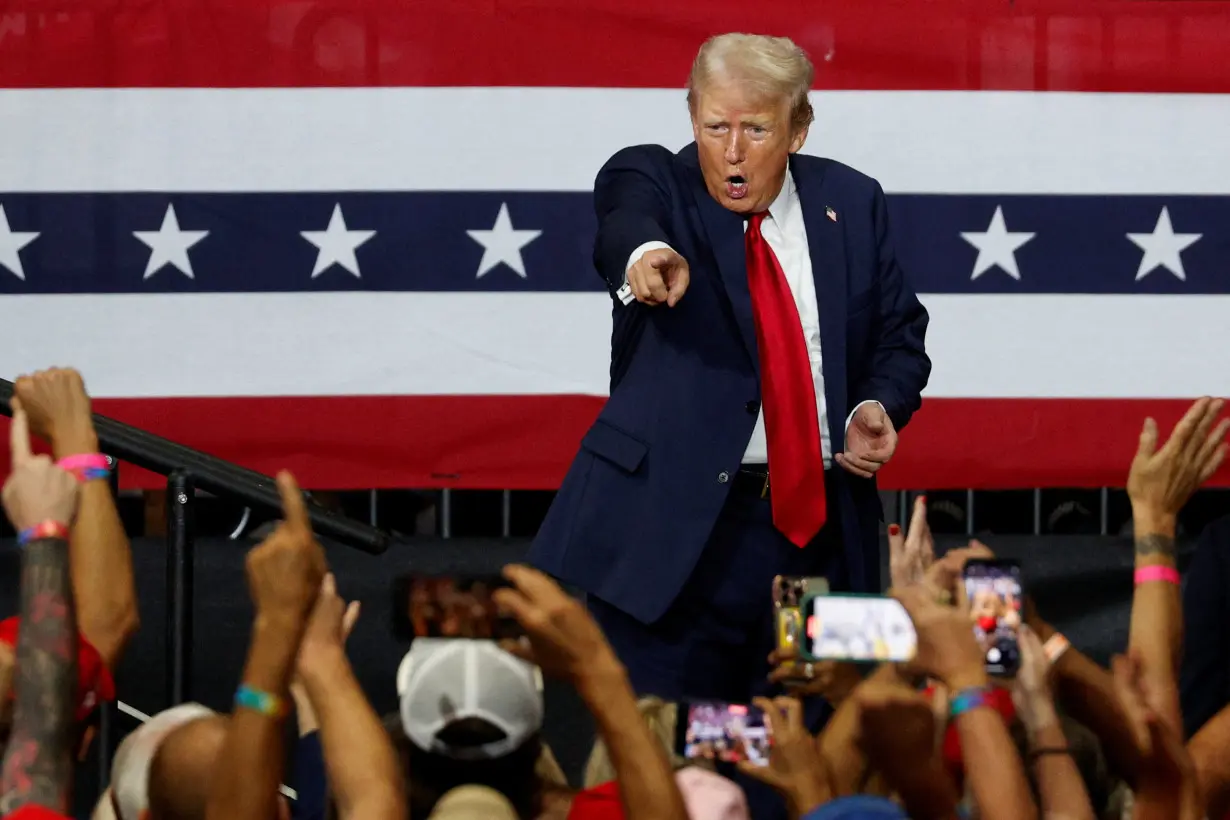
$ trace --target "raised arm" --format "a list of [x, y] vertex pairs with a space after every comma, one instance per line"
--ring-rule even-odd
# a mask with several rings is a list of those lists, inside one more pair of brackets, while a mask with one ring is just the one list
[[326, 569], [323, 551], [315, 539], [301, 493], [292, 476], [284, 472], [276, 478], [285, 518], [269, 538], [249, 553], [246, 564], [250, 592], [256, 611], [243, 676], [224, 746], [210, 784], [205, 820], [265, 820], [278, 816], [278, 789], [283, 769], [284, 719], [289, 686], [303, 636]]
[[98, 437], [93, 425], [90, 400], [81, 376], [76, 370], [56, 368], [21, 377], [15, 382], [15, 391], [29, 415], [32, 431], [50, 441], [55, 459], [75, 459], [80, 465], [75, 469], [82, 478], [77, 519], [71, 534], [71, 568], [80, 634], [99, 652], [110, 671], [115, 669], [124, 647], [140, 626], [130, 546], [105, 472], [87, 465], [100, 458]]
[[643, 246], [667, 247], [673, 241], [666, 230], [670, 211], [668, 194], [662, 183], [660, 168], [668, 167], [671, 154], [662, 146], [635, 146], [618, 151], [600, 170], [594, 183], [594, 204], [598, 225], [594, 254], [594, 265], [613, 293], [623, 287], [628, 268], [636, 261], [632, 254]]
[[356, 604], [346, 605], [337, 594], [335, 578], [330, 573], [325, 578], [300, 650], [298, 667], [307, 695], [318, 718], [323, 758], [340, 820], [393, 820], [404, 817], [406, 812], [404, 786], [395, 749], [377, 714], [366, 698], [345, 653], [344, 640], [357, 614]]
[[509, 564], [503, 573], [514, 586], [495, 591], [497, 604], [519, 621], [527, 634], [527, 641], [505, 647], [527, 660], [538, 663], [545, 673], [572, 683], [595, 720], [597, 734], [603, 742], [616, 775], [625, 817], [629, 820], [686, 820], [688, 813], [676, 783], [666, 749], [643, 720], [625, 670], [599, 628], [581, 603], [570, 597], [548, 577], [529, 567]]
[[67, 536], [77, 508], [78, 488], [75, 479], [44, 456], [32, 456], [26, 414], [15, 398], [11, 435], [12, 471], [3, 488], [3, 506], [23, 545], [21, 578], [21, 625], [16, 648], [16, 703], [12, 732], [4, 753], [0, 791], [0, 813], [9, 814], [29, 805], [68, 813], [73, 779], [73, 748], [77, 678], [77, 635]]

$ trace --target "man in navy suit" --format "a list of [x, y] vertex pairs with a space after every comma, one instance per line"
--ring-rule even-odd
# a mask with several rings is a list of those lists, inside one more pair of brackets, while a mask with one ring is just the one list
[[700, 49], [687, 88], [695, 141], [677, 153], [652, 144], [621, 149], [599, 172], [594, 189], [599, 226], [593, 259], [614, 300], [610, 399], [587, 434], [531, 549], [530, 562], [582, 591], [640, 693], [741, 702], [767, 691], [767, 657], [773, 646], [771, 585], [775, 575], [826, 576], [834, 590], [879, 592], [879, 502], [874, 475], [894, 454], [898, 432], [918, 408], [931, 368], [923, 343], [929, 318], [896, 262], [883, 190], [876, 181], [836, 161], [799, 154], [814, 115], [807, 97], [814, 71], [805, 53], [788, 39], [736, 34], [713, 38]]

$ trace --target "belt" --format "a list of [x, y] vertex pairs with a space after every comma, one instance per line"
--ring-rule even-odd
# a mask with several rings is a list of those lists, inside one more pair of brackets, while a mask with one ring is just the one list
[[732, 490], [745, 494], [750, 494], [766, 499], [770, 498], [770, 478], [767, 464], [745, 464], [735, 473], [732, 485]]
[[[733, 477], [732, 490], [745, 494], [752, 494], [764, 499], [769, 499], [771, 495], [770, 479], [768, 465], [762, 464], [749, 463], [742, 465]], [[829, 471], [826, 467], [826, 478]]]

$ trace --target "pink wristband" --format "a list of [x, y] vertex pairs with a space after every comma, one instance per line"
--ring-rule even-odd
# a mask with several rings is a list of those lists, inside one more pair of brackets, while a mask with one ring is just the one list
[[103, 453], [88, 453], [68, 456], [58, 461], [55, 465], [72, 474], [80, 481], [84, 481], [108, 477], [111, 469], [110, 461]]
[[1181, 583], [1181, 576], [1175, 568], [1161, 565], [1152, 565], [1135, 569], [1134, 581], [1136, 585], [1151, 582], [1169, 582], [1177, 585]]

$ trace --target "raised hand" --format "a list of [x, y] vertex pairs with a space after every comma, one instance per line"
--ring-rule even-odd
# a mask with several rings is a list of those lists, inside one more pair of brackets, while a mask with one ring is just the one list
[[676, 306], [685, 293], [690, 283], [690, 269], [688, 263], [680, 254], [670, 249], [654, 249], [645, 252], [627, 272], [627, 282], [633, 294], [639, 302], [650, 305], [666, 304], [670, 307]]
[[502, 573], [514, 586], [496, 590], [492, 597], [500, 608], [517, 620], [526, 633], [527, 643], [504, 642], [505, 648], [526, 660], [538, 664], [546, 674], [578, 683], [589, 674], [609, 671], [618, 661], [600, 628], [581, 603], [567, 594], [545, 574], [524, 565], [508, 565]]
[[774, 699], [754, 698], [754, 704], [764, 711], [767, 723], [772, 735], [772, 743], [769, 766], [757, 765], [748, 761], [740, 761], [737, 766], [741, 772], [774, 788], [790, 802], [793, 816], [803, 816], [832, 798], [832, 793], [827, 774], [827, 766], [814, 738], [803, 723], [803, 707], [798, 699], [791, 697], [779, 697]]
[[917, 634], [918, 645], [916, 657], [909, 666], [940, 680], [952, 691], [987, 684], [984, 655], [975, 638], [963, 597], [957, 599], [962, 606], [946, 606], [936, 601], [933, 593], [921, 584], [893, 591], [893, 595], [903, 604], [913, 623]]
[[1028, 625], [1021, 625], [1018, 634], [1021, 657], [1020, 667], [1013, 682], [1011, 693], [1018, 715], [1028, 731], [1034, 733], [1058, 721], [1054, 706], [1049, 679], [1051, 666], [1039, 637]]
[[963, 598], [965, 593], [961, 583], [962, 576], [965, 565], [970, 559], [994, 559], [994, 553], [980, 541], [974, 539], [965, 547], [948, 550], [940, 559], [933, 561], [924, 574], [923, 584], [940, 602], [950, 604]]
[[34, 455], [31, 446], [28, 416], [20, 399], [13, 396], [11, 403], [13, 413], [10, 428], [11, 471], [0, 494], [5, 512], [13, 526], [19, 533], [49, 520], [67, 527], [71, 526], [77, 510], [79, 486], [75, 478], [68, 472], [54, 465], [49, 456]]
[[1159, 433], [1155, 420], [1149, 417], [1145, 420], [1140, 437], [1138, 449], [1130, 468], [1127, 487], [1134, 511], [1170, 517], [1176, 516], [1194, 492], [1215, 473], [1225, 459], [1227, 448], [1224, 439], [1230, 427], [1230, 419], [1225, 419], [1214, 425], [1224, 406], [1224, 400], [1205, 397], [1196, 401], [1176, 426], [1166, 443], [1158, 448]]
[[798, 697], [821, 696], [834, 707], [842, 703], [862, 680], [863, 676], [856, 664], [832, 660], [800, 663], [796, 652], [791, 648], [778, 648], [770, 654], [769, 661], [773, 668], [767, 677], [770, 682], [783, 683], [792, 696]]
[[926, 497], [920, 495], [915, 501], [908, 531], [903, 531], [901, 527], [895, 524], [888, 528], [888, 539], [890, 555], [890, 573], [892, 588], [901, 588], [923, 580], [927, 570], [935, 562], [934, 549], [934, 540], [927, 521]]
[[847, 430], [845, 452], [835, 454], [834, 458], [838, 464], [852, 474], [865, 478], [870, 478], [893, 457], [898, 441], [898, 435], [892, 422], [882, 406], [875, 402], [868, 402], [859, 407], [853, 416]]
[[71, 454], [96, 452], [98, 448], [97, 438], [93, 427], [91, 403], [81, 376], [75, 369], [53, 368], [20, 377], [15, 381], [14, 390], [28, 414], [32, 432], [50, 442], [58, 458]]
[[322, 659], [331, 661], [336, 653], [344, 651], [345, 643], [360, 614], [360, 605], [358, 601], [346, 602], [338, 595], [335, 576], [328, 572], [324, 577], [300, 647], [298, 664], [300, 669]]
[[327, 567], [323, 550], [313, 534], [304, 497], [292, 475], [286, 471], [277, 475], [277, 484], [283, 507], [283, 519], [271, 535], [249, 553], [245, 564], [251, 596], [259, 618], [264, 617], [301, 626], [305, 624], [317, 599]]

